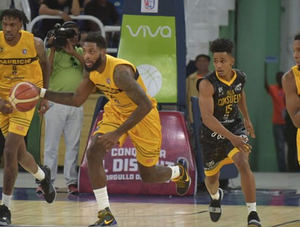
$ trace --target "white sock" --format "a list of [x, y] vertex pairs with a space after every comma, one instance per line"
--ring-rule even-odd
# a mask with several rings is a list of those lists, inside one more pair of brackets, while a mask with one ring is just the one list
[[254, 203], [246, 203], [248, 210], [248, 215], [251, 211], [255, 211], [256, 213], [256, 202], [252, 202]]
[[2, 194], [2, 200], [1, 205], [5, 204], [4, 205], [7, 207], [8, 207], [9, 210], [10, 208], [11, 203], [12, 195], [5, 195], [3, 192]]
[[110, 207], [109, 202], [107, 190], [107, 189], [106, 185], [105, 187], [93, 190], [94, 194], [95, 195], [99, 210], [102, 210], [106, 208], [106, 207]]
[[171, 179], [170, 177], [171, 180], [179, 177], [180, 175], [180, 168], [177, 164], [176, 166], [169, 166], [167, 167], [171, 168], [172, 172]]
[[35, 178], [41, 181], [42, 180], [45, 178], [45, 174], [43, 170], [38, 166], [38, 169], [36, 173], [32, 174]]
[[211, 198], [214, 200], [218, 200], [220, 197], [219, 189], [218, 188], [217, 193], [213, 194], [211, 194]]

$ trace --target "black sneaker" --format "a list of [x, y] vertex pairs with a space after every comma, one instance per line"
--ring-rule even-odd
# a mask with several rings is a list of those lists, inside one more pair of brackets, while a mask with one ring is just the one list
[[11, 224], [11, 213], [7, 206], [6, 207], [3, 203], [3, 205], [0, 205], [0, 226], [7, 226]]
[[251, 211], [249, 215], [248, 216], [248, 227], [261, 227], [261, 225], [260, 220], [256, 211]]
[[40, 166], [40, 168], [44, 171], [45, 175], [45, 177], [43, 180], [39, 181], [38, 180], [36, 181], [42, 189], [44, 198], [48, 203], [52, 203], [55, 199], [56, 195], [56, 191], [54, 187], [51, 182], [51, 174], [50, 170], [48, 166]]
[[176, 190], [177, 194], [181, 196], [185, 195], [188, 191], [191, 184], [191, 180], [189, 175], [188, 172], [188, 162], [187, 160], [183, 158], [179, 158], [177, 162], [178, 167], [179, 165], [180, 171], [180, 176], [172, 181], [175, 182], [176, 186]]
[[223, 190], [220, 188], [218, 188], [219, 194], [220, 196], [218, 200], [215, 200], [211, 198], [210, 204], [209, 205], [209, 209], [210, 217], [213, 222], [217, 222], [220, 218], [222, 213], [221, 204], [221, 202], [223, 198]]
[[117, 224], [117, 222], [111, 212], [109, 208], [110, 207], [106, 207], [105, 209], [98, 212], [98, 218], [99, 218], [94, 224], [90, 225], [89, 226], [89, 227], [98, 226], [116, 226]]

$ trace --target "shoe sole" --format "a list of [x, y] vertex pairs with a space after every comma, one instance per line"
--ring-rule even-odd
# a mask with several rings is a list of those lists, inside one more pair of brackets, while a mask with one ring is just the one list
[[261, 225], [249, 224], [251, 225], [246, 226], [249, 227], [261, 227]]
[[5, 222], [1, 222], [0, 220], [0, 226], [6, 226], [11, 225]]

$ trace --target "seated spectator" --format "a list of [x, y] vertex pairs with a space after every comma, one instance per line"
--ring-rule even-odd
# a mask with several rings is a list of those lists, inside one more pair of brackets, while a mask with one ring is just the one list
[[35, 34], [37, 35], [43, 39], [44, 39], [48, 31], [52, 29], [56, 23], [61, 23], [65, 21], [70, 21], [71, 19], [70, 14], [74, 15], [76, 16], [80, 14], [80, 9], [79, 0], [44, 0], [39, 9], [39, 14], [42, 15], [48, 15], [59, 16], [63, 19], [61, 20], [53, 20], [48, 19], [43, 21], [40, 31], [40, 34]]
[[[114, 5], [106, 0], [91, 0], [91, 1], [87, 3], [84, 9], [84, 14], [86, 15], [90, 15], [94, 16], [100, 20], [103, 24], [104, 25], [117, 25], [119, 21], [119, 16], [117, 11]], [[88, 22], [87, 25], [87, 31], [97, 31], [101, 29], [96, 24], [92, 22]]]
[[210, 58], [209, 56], [204, 54], [201, 54], [197, 56], [194, 62], [196, 69], [196, 71], [188, 76], [186, 80], [186, 94], [188, 109], [188, 119], [190, 123], [193, 123], [192, 110], [191, 101], [191, 97], [194, 96], [198, 97], [197, 82], [198, 80], [204, 76], [209, 72], [209, 68]]

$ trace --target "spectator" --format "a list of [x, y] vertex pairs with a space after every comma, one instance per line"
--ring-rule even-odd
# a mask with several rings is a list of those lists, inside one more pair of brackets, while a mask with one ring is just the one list
[[194, 96], [198, 97], [198, 91], [196, 86], [198, 79], [202, 78], [204, 75], [208, 74], [209, 70], [210, 57], [209, 56], [204, 54], [201, 54], [196, 57], [195, 62], [196, 71], [188, 76], [186, 80], [186, 93], [188, 109], [188, 118], [189, 122], [193, 123], [192, 109], [191, 102], [191, 97]]
[[[58, 150], [61, 135], [64, 134], [65, 143], [66, 149], [64, 165], [64, 174], [69, 193], [74, 194], [78, 194], [77, 183], [78, 176], [77, 171], [77, 165], [80, 135], [82, 126], [83, 116], [83, 107], [75, 107], [54, 103], [50, 103], [50, 108], [45, 115], [45, 148], [44, 163], [47, 163], [51, 170], [51, 181], [54, 183], [57, 174]], [[70, 28], [75, 30], [76, 34], [73, 39], [69, 39], [67, 44], [62, 50], [58, 50], [54, 47], [51, 47], [49, 58], [51, 76], [50, 77], [50, 88], [55, 91], [74, 92], [82, 79], [83, 71], [83, 66], [82, 47], [76, 47], [79, 41], [79, 30], [77, 24], [72, 21], [63, 23], [62, 28]], [[36, 191], [39, 192], [39, 187]], [[51, 37], [49, 41], [51, 43]]]
[[277, 84], [271, 85], [270, 86], [267, 79], [267, 75], [265, 73], [265, 88], [267, 92], [268, 92], [272, 99], [273, 107], [273, 115], [272, 119], [273, 125], [273, 132], [275, 144], [277, 160], [278, 168], [280, 172], [285, 172], [286, 170], [286, 165], [285, 142], [285, 121], [284, 116], [286, 111], [285, 104], [285, 100], [284, 92], [282, 86], [281, 80], [283, 75], [283, 72], [279, 72], [276, 74], [276, 78]]
[[[90, 15], [94, 16], [100, 20], [104, 25], [117, 25], [119, 21], [119, 16], [116, 9], [114, 5], [106, 0], [91, 0], [91, 1], [87, 3], [84, 10], [84, 14], [86, 15]], [[99, 29], [100, 28], [96, 24], [92, 22], [88, 22], [87, 25], [87, 31], [98, 31]]]
[[46, 15], [61, 16], [62, 20], [53, 20], [46, 19], [48, 20], [43, 20], [43, 24], [41, 27], [39, 36], [43, 39], [44, 39], [46, 34], [49, 30], [53, 28], [56, 23], [61, 23], [64, 21], [70, 21], [71, 19], [72, 18], [68, 15], [71, 14], [76, 16], [80, 14], [80, 9], [79, 0], [44, 0], [39, 9], [39, 14], [42, 15]]

